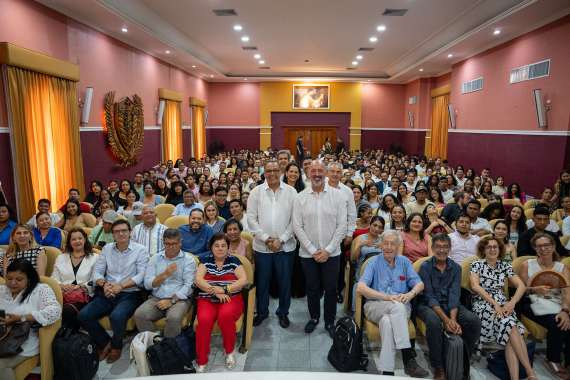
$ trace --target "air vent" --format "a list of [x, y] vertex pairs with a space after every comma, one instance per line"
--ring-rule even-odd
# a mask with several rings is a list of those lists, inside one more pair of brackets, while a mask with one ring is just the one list
[[357, 50], [363, 52], [369, 52], [374, 50], [374, 48], [368, 47], [361, 47]]
[[481, 90], [483, 89], [483, 77], [481, 77], [476, 79], [462, 83], [462, 94], [465, 94]]
[[259, 49], [255, 46], [242, 46], [242, 49], [245, 50], [252, 50], [254, 51]]
[[265, 70], [268, 70], [272, 68], [268, 66], [261, 66], [257, 68]]
[[407, 13], [408, 9], [394, 9], [386, 8], [382, 15], [387, 16], [403, 16]]
[[237, 16], [237, 12], [233, 9], [214, 9], [213, 12], [216, 16]]
[[531, 64], [512, 69], [510, 75], [510, 82], [511, 84], [533, 79], [549, 76], [550, 64], [550, 59]]

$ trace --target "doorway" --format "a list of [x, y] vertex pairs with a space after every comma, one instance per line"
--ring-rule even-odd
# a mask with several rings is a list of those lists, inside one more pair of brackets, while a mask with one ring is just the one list
[[290, 127], [284, 126], [285, 134], [285, 146], [297, 159], [296, 141], [299, 136], [303, 136], [303, 140], [305, 151], [310, 153], [311, 157], [317, 157], [321, 150], [328, 136], [334, 151], [336, 148], [336, 127], [313, 127], [309, 126], [303, 127]]

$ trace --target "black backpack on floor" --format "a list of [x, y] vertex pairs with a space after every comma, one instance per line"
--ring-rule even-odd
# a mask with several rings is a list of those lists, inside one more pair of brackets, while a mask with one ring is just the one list
[[450, 334], [445, 331], [443, 340], [444, 344], [443, 348], [444, 356], [445, 373], [447, 379], [463, 379], [468, 378], [470, 370], [470, 364], [468, 352], [463, 340], [459, 335]]
[[98, 355], [95, 343], [89, 335], [67, 327], [60, 328], [55, 337], [52, 345], [54, 368], [54, 380], [90, 380], [96, 375], [99, 365]]
[[343, 317], [337, 321], [334, 332], [333, 343], [328, 354], [328, 360], [335, 369], [340, 372], [350, 372], [360, 370], [367, 371], [368, 361], [368, 355], [363, 352], [362, 337], [362, 331], [357, 325], [353, 318], [347, 317]]
[[181, 333], [174, 338], [170, 338], [158, 336], [154, 338], [154, 344], [148, 348], [146, 354], [151, 375], [161, 375], [176, 374], [195, 373], [195, 369], [192, 362], [196, 357], [195, 348], [195, 337], [193, 329], [190, 326], [183, 329]]

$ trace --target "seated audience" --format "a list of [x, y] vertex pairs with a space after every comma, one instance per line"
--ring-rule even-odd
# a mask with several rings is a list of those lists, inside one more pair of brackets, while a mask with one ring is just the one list
[[[61, 306], [57, 300], [54, 292], [48, 285], [39, 283], [40, 279], [35, 269], [28, 260], [16, 259], [6, 269], [6, 285], [0, 285], [0, 310], [5, 311], [5, 317], [0, 320], [0, 324], [9, 327], [24, 321], [45, 326], [55, 323], [61, 316]], [[7, 380], [16, 380], [15, 368], [24, 361], [39, 354], [39, 329], [33, 328], [21, 346], [21, 352], [15, 356], [0, 358], [0, 379]]]
[[[428, 198], [430, 202], [431, 202], [438, 208], [442, 208], [445, 206], [445, 202], [441, 190], [438, 188], [433, 187], [429, 189], [429, 194]], [[442, 182], [446, 183], [446, 181], [442, 181]]]
[[[71, 199], [76, 200], [79, 205], [79, 207], [82, 213], [90, 213], [91, 211], [91, 205], [80, 200], [80, 193], [78, 189], [72, 188], [68, 190], [68, 200]], [[64, 213], [66, 206], [67, 205], [64, 205], [58, 210], [62, 213]]]
[[[240, 200], [241, 198], [241, 190], [240, 186], [234, 183], [233, 183], [229, 186], [228, 190], [228, 194], [227, 199], [228, 202], [232, 200]], [[229, 177], [232, 174], [228, 174]]]
[[199, 185], [199, 192], [198, 199], [200, 203], [204, 204], [212, 199], [214, 192], [215, 188], [214, 190], [212, 186], [209, 182], [205, 182]]
[[245, 271], [238, 259], [230, 255], [228, 250], [229, 244], [228, 238], [222, 232], [212, 236], [209, 242], [210, 253], [200, 259], [200, 263], [197, 270], [195, 283], [200, 290], [197, 302], [197, 315], [198, 325], [196, 329], [196, 354], [197, 372], [205, 372], [208, 362], [208, 357], [210, 350], [210, 342], [213, 325], [217, 322], [222, 334], [226, 366], [231, 369], [235, 366], [234, 348], [236, 339], [236, 328], [235, 324], [243, 312], [244, 306], [240, 291], [248, 282]]
[[504, 197], [504, 195], [507, 190], [507, 189], [504, 185], [504, 177], [500, 176], [499, 175], [496, 179], [495, 184], [492, 188], [493, 193], [501, 197]]
[[123, 216], [129, 220], [132, 219], [134, 205], [137, 201], [137, 197], [138, 193], [133, 189], [127, 191], [126, 198], [126, 202], [125, 204], [120, 206], [117, 211], [118, 214]]
[[471, 234], [481, 236], [489, 234], [491, 231], [491, 227], [489, 223], [486, 219], [480, 217], [481, 208], [481, 204], [477, 199], [473, 199], [467, 202], [465, 210], [470, 219]]
[[143, 207], [142, 214], [142, 223], [134, 227], [131, 236], [133, 241], [145, 247], [150, 258], [151, 257], [164, 250], [163, 239], [163, 235], [166, 229], [166, 227], [159, 222], [157, 218], [154, 206], [148, 205]]
[[112, 243], [114, 242], [114, 238], [112, 232], [112, 224], [118, 219], [118, 214], [113, 210], [107, 210], [102, 214], [101, 223], [94, 227], [89, 236], [88, 239], [94, 248], [101, 250], [105, 244]]
[[231, 216], [231, 218], [240, 222], [243, 231], [249, 231], [247, 219], [243, 205], [239, 199], [233, 199], [229, 201], [229, 205]]
[[395, 368], [396, 350], [402, 350], [405, 373], [413, 377], [425, 377], [428, 373], [418, 365], [413, 357], [409, 335], [408, 322], [411, 312], [410, 302], [423, 290], [424, 286], [418, 275], [414, 270], [410, 261], [405, 257], [398, 254], [402, 241], [400, 234], [395, 231], [385, 231], [380, 238], [381, 247], [383, 254], [371, 258], [357, 286], [357, 291], [367, 300], [363, 307], [367, 319], [378, 324], [382, 341], [379, 362], [379, 371], [384, 375], [394, 375]]
[[414, 196], [412, 194], [413, 190], [409, 190], [407, 186], [403, 183], [401, 183], [398, 187], [397, 197], [398, 201], [398, 204], [404, 205], [404, 206], [411, 202], [415, 200]]
[[465, 206], [470, 199], [470, 195], [463, 191], [459, 191], [454, 194], [453, 198], [454, 202], [446, 205], [442, 211], [441, 216], [444, 221], [450, 225], [456, 220], [460, 213], [464, 211]]
[[155, 330], [153, 322], [166, 317], [166, 326], [164, 330], [164, 337], [175, 337], [181, 332], [182, 322], [190, 307], [190, 301], [196, 270], [196, 263], [192, 256], [181, 250], [181, 233], [175, 229], [166, 229], [162, 237], [164, 249], [150, 259], [144, 277], [145, 288], [151, 291], [152, 295], [135, 311], [134, 318], [139, 332]]
[[90, 298], [93, 294], [93, 288], [90, 283], [92, 278], [97, 256], [93, 253], [91, 244], [88, 239], [86, 233], [80, 228], [74, 228], [69, 232], [63, 254], [59, 255], [56, 259], [51, 277], [59, 283], [63, 294], [63, 310], [62, 321], [63, 325], [77, 330], [80, 326], [77, 317], [80, 310], [89, 302]]
[[52, 227], [52, 220], [49, 213], [45, 212], [39, 212], [36, 216], [36, 227], [33, 228], [34, 237], [37, 243], [42, 246], [48, 246], [55, 247], [61, 250], [62, 246], [62, 232], [59, 228]]
[[170, 189], [169, 189], [167, 181], [163, 178], [157, 178], [155, 182], [155, 194], [163, 197], [166, 198], [169, 193]]
[[132, 187], [131, 182], [125, 179], [121, 181], [120, 190], [114, 194], [114, 201], [115, 205], [119, 207], [123, 207], [127, 206], [128, 202], [128, 194], [132, 191], [135, 195], [135, 199], [131, 200], [131, 204], [139, 200], [139, 193], [135, 191]]
[[143, 191], [144, 189], [143, 195], [141, 200], [145, 205], [149, 205], [156, 206], [164, 202], [164, 198], [159, 195], [155, 194], [155, 188], [152, 182], [150, 181], [145, 181], [143, 187]]
[[210, 200], [204, 204], [205, 224], [212, 228], [214, 234], [222, 231], [224, 224], [225, 220], [219, 216], [217, 207], [214, 201]]
[[208, 254], [208, 243], [213, 234], [213, 231], [211, 227], [205, 224], [204, 212], [200, 209], [193, 209], [189, 216], [189, 224], [181, 226], [177, 229], [181, 232], [182, 238], [182, 249], [185, 251], [197, 256]]
[[382, 199], [380, 207], [377, 211], [377, 215], [382, 217], [388, 226], [391, 222], [391, 212], [394, 206], [398, 205], [398, 199], [392, 194], [386, 194]]
[[44, 248], [38, 245], [34, 238], [32, 230], [26, 225], [18, 224], [12, 231], [10, 237], [10, 244], [5, 252], [0, 252], [0, 275], [4, 275], [9, 264], [16, 259], [23, 259], [28, 260], [37, 271], [39, 276], [45, 276], [47, 264], [47, 257]]
[[111, 210], [115, 211], [115, 206], [112, 200], [103, 200], [99, 205], [96, 212], [92, 213], [97, 216], [97, 224], [100, 224], [102, 221], [102, 216], [107, 210]]
[[380, 206], [381, 198], [378, 193], [378, 189], [376, 185], [373, 183], [369, 183], [371, 184], [366, 185], [365, 190], [364, 200], [369, 204], [372, 209], [374, 214], [375, 214]]
[[[518, 320], [514, 311], [516, 305], [525, 293], [526, 287], [519, 277], [514, 272], [511, 264], [502, 260], [505, 253], [504, 244], [493, 236], [482, 238], [477, 246], [477, 256], [480, 258], [471, 264], [470, 275], [471, 288], [475, 295], [472, 308], [481, 321], [481, 343], [497, 343], [505, 348], [505, 356], [511, 379], [519, 379], [519, 363], [523, 366], [529, 379], [538, 380], [529, 360], [527, 349], [524, 339], [525, 328]], [[505, 281], [516, 287], [516, 291], [509, 301], [504, 293]]]
[[503, 194], [504, 199], [509, 199], [518, 200], [522, 205], [523, 203], [523, 206], [526, 201], [526, 197], [525, 193], [521, 191], [520, 185], [517, 183], [512, 183], [507, 187], [507, 191]]
[[477, 254], [477, 245], [480, 239], [479, 236], [471, 234], [471, 217], [465, 213], [461, 213], [456, 220], [456, 231], [448, 235], [450, 236], [451, 242], [451, 250], [449, 257], [458, 264], [461, 265], [464, 259]]
[[405, 205], [406, 211], [406, 215], [409, 215], [413, 213], [418, 213], [422, 215], [424, 210], [429, 204], [433, 204], [431, 201], [427, 200], [428, 193], [428, 189], [423, 182], [419, 182], [415, 189], [414, 193], [415, 201], [410, 202]]
[[203, 210], [203, 205], [195, 200], [194, 192], [188, 189], [183, 192], [183, 202], [178, 204], [173, 211], [172, 216], [182, 215], [184, 216], [188, 216], [192, 210], [198, 208]]
[[81, 210], [80, 205], [78, 200], [70, 198], [64, 207], [63, 213], [63, 217], [55, 224], [55, 226], [68, 232], [75, 227], [94, 227], [90, 223], [85, 215], [88, 215], [89, 212], [85, 213]]
[[413, 263], [419, 259], [424, 257], [433, 256], [433, 253], [431, 249], [431, 238], [429, 234], [425, 233], [424, 223], [422, 215], [418, 213], [413, 213], [407, 218], [404, 230], [401, 233], [403, 242], [399, 253], [404, 255], [406, 257]]
[[231, 213], [229, 207], [229, 203], [227, 200], [228, 193], [226, 187], [221, 185], [216, 188], [214, 198], [220, 216], [227, 220], [227, 219], [231, 218]]
[[566, 195], [561, 198], [561, 200], [560, 204], [561, 208], [558, 209], [553, 212], [551, 218], [558, 222], [564, 220], [569, 216], [570, 216], [570, 195]]
[[444, 369], [445, 358], [444, 353], [444, 333], [462, 336], [469, 357], [474, 350], [480, 335], [481, 323], [477, 316], [466, 308], [460, 303], [461, 287], [461, 267], [449, 258], [451, 247], [451, 241], [448, 235], [442, 233], [433, 236], [431, 246], [435, 256], [422, 263], [419, 274], [424, 286], [423, 294], [419, 296], [417, 315], [426, 325], [426, 334], [430, 363], [434, 373], [434, 380], [446, 380]]
[[184, 202], [183, 194], [186, 189], [184, 182], [178, 181], [172, 181], [170, 185], [170, 190], [167, 196], [165, 203], [170, 204], [176, 206], [179, 204]]
[[556, 243], [556, 252], [561, 256], [567, 256], [567, 251], [562, 245], [558, 236], [554, 233], [546, 230], [546, 228], [550, 222], [549, 211], [546, 207], [538, 207], [534, 209], [533, 218], [534, 226], [519, 236], [519, 240], [517, 244], [517, 256], [532, 255], [536, 257], [537, 253], [531, 244], [531, 240], [536, 233], [541, 232], [551, 235]]
[[229, 218], [224, 224], [223, 231], [226, 235], [229, 241], [229, 245], [228, 249], [231, 255], [238, 256], [242, 256], [247, 257], [253, 264], [253, 257], [251, 256], [251, 252], [250, 245], [249, 241], [240, 236], [243, 229], [243, 225], [237, 220], [233, 218]]
[[406, 215], [406, 211], [403, 206], [398, 204], [393, 207], [391, 211], [390, 218], [391, 221], [389, 225], [386, 229], [392, 229], [398, 231], [403, 231], [405, 227]]
[[508, 224], [503, 220], [498, 220], [495, 224], [493, 228], [493, 234], [498, 240], [502, 241], [505, 247], [505, 254], [503, 260], [511, 263], [517, 256], [516, 245], [511, 243], [509, 237]]
[[453, 229], [442, 219], [439, 217], [437, 209], [434, 205], [428, 205], [425, 209], [423, 215], [422, 215], [426, 225], [427, 226], [424, 232], [429, 235], [432, 236], [439, 233], [452, 233]]
[[543, 233], [536, 233], [530, 242], [537, 252], [537, 258], [526, 261], [521, 265], [520, 274], [522, 281], [526, 283], [528, 296], [527, 302], [523, 302], [522, 314], [544, 327], [548, 330], [546, 341], [546, 365], [552, 375], [562, 378], [568, 378], [568, 370], [562, 365], [562, 355], [564, 355], [565, 363], [570, 363], [570, 318], [569, 314], [570, 302], [568, 295], [568, 289], [553, 289], [544, 285], [531, 287], [530, 279], [537, 273], [546, 269], [560, 273], [570, 284], [570, 269], [559, 261], [559, 257], [555, 249], [555, 242], [551, 235]]
[[[56, 224], [60, 219], [60, 215], [59, 214], [50, 212], [51, 205], [51, 201], [47, 199], [40, 199], [38, 202], [37, 210], [38, 208], [38, 213], [43, 212], [48, 214], [51, 220], [51, 224], [52, 226]], [[33, 228], [37, 227], [36, 220], [37, 214], [30, 218], [26, 224]]]
[[285, 168], [285, 173], [282, 178], [283, 182], [293, 187], [299, 193], [305, 189], [305, 184], [301, 176], [301, 170], [299, 166], [296, 162], [289, 162]]
[[355, 229], [353, 233], [353, 239], [363, 234], [367, 233], [370, 227], [371, 220], [373, 216], [373, 211], [371, 207], [367, 203], [363, 203], [357, 210], [357, 218], [355, 222]]
[[84, 202], [89, 203], [92, 205], [94, 205], [100, 201], [101, 195], [101, 191], [103, 190], [103, 186], [101, 182], [97, 180], [93, 181], [92, 180], [89, 187], [89, 191], [84, 200]]
[[0, 245], [8, 245], [10, 241], [10, 236], [17, 223], [16, 213], [6, 204], [0, 204]]
[[[147, 248], [130, 240], [131, 226], [127, 221], [120, 219], [113, 223], [112, 230], [115, 242], [104, 246], [96, 262], [93, 277], [96, 286], [94, 298], [79, 312], [78, 319], [83, 329], [87, 331], [96, 343], [100, 360], [107, 359], [107, 363], [112, 363], [120, 359], [127, 322], [140, 303], [139, 288], [143, 283], [148, 257]], [[105, 316], [109, 316], [113, 334], [112, 339], [99, 323], [99, 319]]]
[[526, 217], [523, 208], [515, 205], [511, 209], [505, 216], [505, 221], [509, 228], [509, 241], [516, 246], [518, 242], [519, 238], [524, 232], [528, 230], [526, 223]]
[[[552, 232], [557, 235], [558, 235], [561, 230], [560, 227], [556, 221], [551, 218], [550, 219], [548, 224], [545, 228], [546, 231]], [[526, 224], [528, 229], [534, 227], [534, 220], [529, 218], [526, 222]], [[543, 203], [538, 203], [535, 208], [538, 207], [542, 207], [546, 208], [550, 210], [549, 206]]]

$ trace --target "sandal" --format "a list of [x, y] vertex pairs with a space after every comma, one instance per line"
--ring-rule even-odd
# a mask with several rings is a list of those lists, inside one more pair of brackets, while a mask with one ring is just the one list
[[552, 362], [546, 359], [544, 361], [545, 368], [546, 367], [551, 374], [560, 378], [565, 379], [567, 378], [568, 374], [567, 370], [559, 363]]

